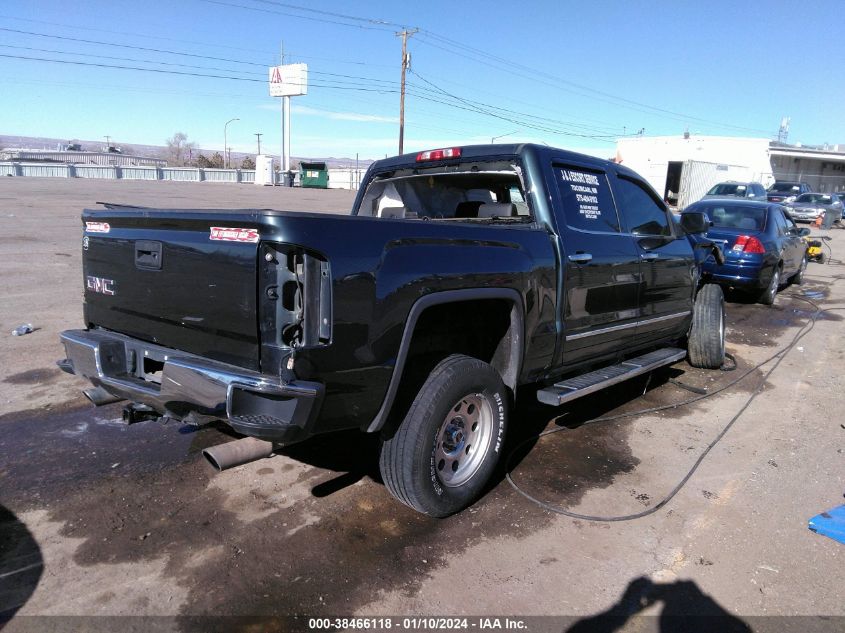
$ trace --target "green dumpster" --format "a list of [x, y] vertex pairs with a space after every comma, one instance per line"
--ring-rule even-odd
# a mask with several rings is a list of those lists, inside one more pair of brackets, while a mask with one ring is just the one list
[[328, 189], [329, 176], [326, 162], [300, 162], [300, 182], [302, 187], [319, 188]]

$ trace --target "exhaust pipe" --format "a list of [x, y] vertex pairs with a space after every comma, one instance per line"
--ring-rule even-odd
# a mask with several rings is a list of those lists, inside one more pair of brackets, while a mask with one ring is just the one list
[[90, 389], [83, 390], [83, 394], [96, 406], [100, 406], [124, 400], [124, 398], [113, 395], [101, 387], [88, 388]]
[[204, 449], [201, 453], [216, 470], [221, 471], [259, 459], [269, 457], [273, 450], [273, 443], [255, 438], [248, 437]]

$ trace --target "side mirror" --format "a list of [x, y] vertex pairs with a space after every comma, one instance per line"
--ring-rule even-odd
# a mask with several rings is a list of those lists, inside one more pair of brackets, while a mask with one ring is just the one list
[[712, 225], [710, 220], [706, 213], [702, 212], [683, 212], [681, 216], [680, 224], [685, 233], [689, 235], [695, 234], [706, 233]]
[[809, 236], [811, 233], [810, 229], [806, 228], [799, 228], [797, 232], [799, 236], [804, 237]]

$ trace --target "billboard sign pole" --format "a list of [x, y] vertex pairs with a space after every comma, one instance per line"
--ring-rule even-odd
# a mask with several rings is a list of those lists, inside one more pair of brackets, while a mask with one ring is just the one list
[[303, 95], [307, 95], [307, 64], [300, 63], [269, 67], [269, 96], [282, 98], [282, 134], [283, 140], [281, 168], [286, 179], [290, 170], [290, 97]]

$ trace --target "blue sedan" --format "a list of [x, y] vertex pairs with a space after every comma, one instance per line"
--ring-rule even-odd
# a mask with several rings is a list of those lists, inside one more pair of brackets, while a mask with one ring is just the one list
[[724, 265], [718, 266], [712, 256], [705, 261], [702, 271], [702, 278], [707, 281], [753, 293], [762, 304], [772, 305], [779, 289], [788, 283], [801, 283], [807, 265], [806, 244], [802, 237], [809, 234], [810, 230], [797, 227], [781, 205], [766, 202], [722, 200], [703, 200], [689, 206], [684, 212], [705, 212], [713, 224], [706, 234], [706, 238], [722, 247], [726, 260]]

